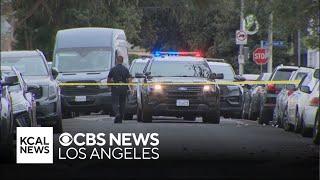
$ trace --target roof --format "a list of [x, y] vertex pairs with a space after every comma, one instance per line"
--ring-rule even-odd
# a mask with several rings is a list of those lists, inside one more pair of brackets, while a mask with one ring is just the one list
[[12, 67], [10, 66], [1, 66], [1, 71], [12, 71]]
[[145, 63], [149, 61], [151, 59], [149, 58], [137, 58], [139, 59], [135, 59], [131, 62], [134, 63], [134, 62], [137, 63], [143, 63], [141, 62]]
[[39, 56], [39, 51], [33, 50], [31, 51], [1, 51], [0, 53], [2, 58], [3, 57], [26, 57]]
[[220, 62], [216, 62], [208, 61], [208, 64], [211, 65], [224, 66], [232, 66], [228, 63]]
[[156, 61], [204, 61], [205, 59], [201, 57], [187, 56], [162, 56], [158, 57], [154, 57], [153, 59]]
[[300, 67], [294, 66], [286, 66], [280, 65], [275, 68], [282, 69], [294, 69], [296, 70]]
[[299, 67], [297, 71], [298, 72], [312, 72], [314, 69], [313, 68], [303, 67]]
[[60, 30], [57, 32], [56, 43], [56, 48], [58, 49], [62, 48], [79, 47], [112, 47], [113, 37], [115, 32], [116, 33], [123, 34], [125, 40], [125, 38], [124, 31], [119, 29], [103, 28], [75, 28], [71, 29]]

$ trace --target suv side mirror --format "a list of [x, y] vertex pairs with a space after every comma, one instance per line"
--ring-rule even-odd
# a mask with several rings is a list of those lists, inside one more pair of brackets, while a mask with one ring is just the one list
[[40, 86], [36, 85], [27, 85], [27, 92], [34, 92], [38, 90], [39, 90]]
[[52, 67], [51, 71], [52, 73], [53, 78], [54, 78], [55, 80], [58, 75], [59, 74], [57, 68], [56, 67]]
[[300, 88], [300, 92], [301, 91], [305, 93], [309, 93], [307, 94], [311, 93], [309, 86], [301, 86]]
[[239, 75], [236, 75], [235, 78], [236, 81], [245, 81], [246, 80], [243, 76]]
[[223, 79], [224, 78], [224, 74], [223, 73], [219, 73], [215, 74], [217, 73], [214, 73], [210, 74], [209, 78], [213, 80], [216, 79]]
[[295, 91], [297, 90], [296, 86], [293, 84], [287, 84], [286, 87], [286, 89], [290, 90]]
[[9, 76], [5, 77], [4, 82], [2, 82], [2, 85], [5, 86], [13, 86], [19, 84], [19, 80], [17, 76]]
[[136, 73], [135, 76], [135, 78], [144, 78], [146, 76], [144, 74], [140, 73]]

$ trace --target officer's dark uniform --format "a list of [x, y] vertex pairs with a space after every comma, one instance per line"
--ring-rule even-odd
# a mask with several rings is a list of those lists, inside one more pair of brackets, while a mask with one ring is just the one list
[[[115, 123], [121, 123], [124, 117], [126, 101], [128, 90], [128, 86], [120, 85], [118, 86], [111, 86], [112, 97], [113, 103], [113, 109], [116, 116], [115, 119]], [[113, 79], [113, 82], [116, 83], [128, 83], [128, 79], [130, 78], [129, 70], [124, 66], [121, 64], [117, 64], [115, 67], [111, 68], [110, 72], [109, 73], [108, 78]]]

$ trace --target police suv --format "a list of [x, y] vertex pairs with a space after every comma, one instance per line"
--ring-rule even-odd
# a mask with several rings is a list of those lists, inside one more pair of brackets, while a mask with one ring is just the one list
[[137, 115], [138, 121], [147, 122], [152, 122], [152, 116], [167, 116], [182, 117], [186, 120], [195, 120], [196, 117], [201, 116], [204, 122], [218, 124], [220, 121], [220, 108], [219, 101], [220, 95], [218, 85], [211, 83], [218, 79], [223, 79], [223, 74], [213, 74], [207, 62], [204, 58], [200, 57], [198, 53], [194, 52], [156, 52], [153, 58], [149, 60], [142, 74], [136, 73], [135, 78], [143, 78], [143, 83], [138, 86], [140, 94], [137, 95], [138, 101]]

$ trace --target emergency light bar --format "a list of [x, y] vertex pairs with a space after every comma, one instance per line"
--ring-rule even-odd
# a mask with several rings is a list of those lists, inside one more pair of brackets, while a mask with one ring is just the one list
[[160, 51], [156, 51], [154, 54], [155, 57], [166, 56], [190, 56], [201, 57], [201, 53], [196, 51], [190, 52], [185, 51], [179, 52], [170, 51], [166, 52]]

